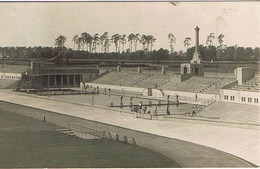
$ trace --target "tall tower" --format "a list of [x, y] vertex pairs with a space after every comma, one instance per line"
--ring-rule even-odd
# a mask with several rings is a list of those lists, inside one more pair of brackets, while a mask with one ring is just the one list
[[199, 51], [199, 32], [200, 28], [197, 26], [196, 25], [195, 32], [195, 51], [193, 55], [193, 57], [190, 63], [185, 63], [181, 64], [181, 81], [184, 81], [193, 76], [204, 76], [204, 70], [203, 66], [199, 57], [200, 56]]
[[196, 25], [195, 32], [195, 51], [193, 55], [193, 60], [192, 58], [191, 63], [196, 63], [194, 64], [199, 63], [200, 63], [199, 54], [199, 32], [200, 28], [197, 26]]

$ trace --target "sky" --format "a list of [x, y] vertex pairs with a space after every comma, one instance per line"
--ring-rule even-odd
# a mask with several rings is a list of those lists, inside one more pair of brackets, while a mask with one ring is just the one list
[[[195, 28], [197, 25], [200, 29], [200, 44], [206, 45], [206, 38], [212, 32], [217, 35], [224, 34], [224, 44], [228, 46], [235, 45], [246, 47], [260, 47], [260, 2], [180, 2], [175, 6], [168, 2], [0, 2], [0, 46], [54, 46], [55, 40], [60, 34], [67, 38], [66, 47], [73, 47], [72, 39], [75, 34], [79, 35], [83, 32], [87, 32], [93, 35], [96, 33], [102, 34], [107, 31], [111, 37], [115, 33], [130, 35], [130, 33], [152, 35], [157, 39], [154, 45], [154, 49], [164, 48], [170, 50], [169, 45], [168, 34], [173, 33], [177, 39], [174, 48], [176, 51], [185, 50], [183, 40], [187, 37], [192, 37], [191, 46], [195, 45]], [[141, 49], [141, 45], [139, 45], [138, 49]], [[113, 51], [114, 45], [111, 45]], [[213, 43], [216, 45], [217, 40]]]

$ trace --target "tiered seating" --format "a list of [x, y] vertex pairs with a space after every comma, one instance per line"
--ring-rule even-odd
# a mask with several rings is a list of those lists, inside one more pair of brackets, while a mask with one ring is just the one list
[[9, 88], [7, 87], [11, 85], [16, 82], [17, 82], [17, 80], [7, 79], [0, 79], [0, 88]]
[[1, 72], [5, 72], [6, 73], [10, 72], [11, 69], [13, 69], [13, 65], [2, 65], [1, 68]]
[[9, 73], [22, 73], [29, 69], [29, 66], [14, 65], [1, 65], [0, 68], [0, 72]]
[[178, 76], [174, 76], [157, 74], [139, 73], [123, 73], [111, 72], [93, 81], [93, 83], [108, 84], [112, 85], [125, 86], [135, 87], [148, 88], [157, 88], [164, 89], [166, 89], [161, 87], [165, 85], [170, 82], [173, 84], [180, 82], [180, 77]]
[[141, 87], [146, 88], [144, 87], [151, 88], [159, 88], [162, 84], [166, 83], [170, 80], [170, 76], [168, 75], [152, 74], [150, 75], [152, 76], [147, 76], [149, 77], [144, 79], [142, 80], [141, 80], [133, 86]]
[[153, 75], [147, 74], [143, 74], [133, 73], [129, 73], [127, 77], [126, 75], [125, 77], [114, 82], [113, 85], [126, 86], [133, 86], [138, 83], [138, 82], [148, 78]]
[[221, 88], [227, 85], [236, 81], [236, 79], [234, 78], [228, 78], [222, 77], [224, 78], [219, 79], [215, 82], [209, 86], [206, 87], [200, 90], [199, 92], [206, 93], [215, 94], [219, 93]]
[[113, 83], [121, 78], [126, 77], [124, 76], [128, 76], [128, 73], [123, 73], [111, 72], [93, 81], [93, 83], [102, 84], [113, 84]]
[[170, 90], [182, 91], [189, 92], [198, 92], [206, 87], [210, 86], [210, 85], [214, 84], [215, 81], [220, 80], [216, 78], [200, 77], [191, 77], [191, 78], [181, 83], [179, 83], [171, 87]]
[[132, 83], [131, 86], [145, 88], [155, 88], [154, 78], [155, 78], [153, 74], [143, 74], [142, 77], [141, 77]]
[[193, 77], [183, 82], [180, 82], [180, 75], [168, 75], [170, 74], [163, 75], [158, 73], [152, 74], [154, 73], [123, 73], [111, 72], [93, 81], [93, 83], [107, 84], [114, 85], [125, 86], [129, 86], [145, 88], [156, 88], [166, 90], [172, 90], [189, 92], [193, 92], [200, 93], [198, 92], [207, 93], [219, 93], [219, 89], [226, 85], [236, 81], [232, 74], [216, 73], [206, 73], [206, 76], [204, 77], [201, 76]]
[[204, 77], [211, 77], [224, 78], [222, 77], [229, 78], [235, 78], [235, 77], [234, 73], [226, 73], [212, 72], [204, 72]]
[[21, 66], [17, 67], [17, 68], [12, 70], [13, 73], [22, 73], [28, 70], [30, 68], [27, 66]]
[[181, 83], [181, 82], [180, 78], [181, 79], [179, 75], [171, 75], [170, 78], [171, 79], [163, 83], [161, 83], [158, 87], [158, 88], [166, 90], [170, 90], [176, 85], [180, 83]]
[[216, 117], [220, 117], [220, 121], [229, 122], [239, 123], [254, 124], [260, 125], [259, 106], [255, 105], [244, 104], [228, 102], [217, 101], [210, 106], [205, 109], [198, 114], [198, 115], [203, 116]]
[[243, 85], [236, 85], [230, 88], [236, 90], [249, 91], [256, 92], [260, 92], [260, 74], [256, 73], [254, 78], [250, 80], [246, 81], [248, 82], [243, 83]]

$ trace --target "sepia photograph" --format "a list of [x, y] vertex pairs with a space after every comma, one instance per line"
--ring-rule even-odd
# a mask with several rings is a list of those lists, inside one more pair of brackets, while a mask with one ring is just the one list
[[0, 168], [253, 168], [260, 167], [260, 1], [154, 1], [80, 1], [76, 2], [68, 1], [27, 1], [5, 2], [1, 1], [0, 7]]

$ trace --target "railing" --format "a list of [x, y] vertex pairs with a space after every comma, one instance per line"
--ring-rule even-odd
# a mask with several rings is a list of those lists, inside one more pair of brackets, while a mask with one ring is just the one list
[[109, 73], [110, 73], [109, 69], [104, 72], [95, 77], [96, 78], [91, 79], [91, 81], [93, 81]]
[[229, 89], [230, 87], [235, 85], [239, 83], [238, 82], [237, 80], [233, 82], [226, 85], [219, 89]]
[[30, 112], [32, 113], [27, 113], [26, 116], [32, 117], [32, 118], [46, 122], [52, 123], [65, 128], [67, 129], [57, 129], [63, 133], [65, 133], [84, 139], [88, 139], [90, 135], [91, 136], [95, 138], [108, 139], [133, 145], [137, 145], [135, 138], [120, 134], [108, 131], [101, 130], [92, 128], [74, 123], [71, 122], [67, 120], [67, 121], [60, 118], [56, 116], [48, 115], [36, 114], [38, 113]]

